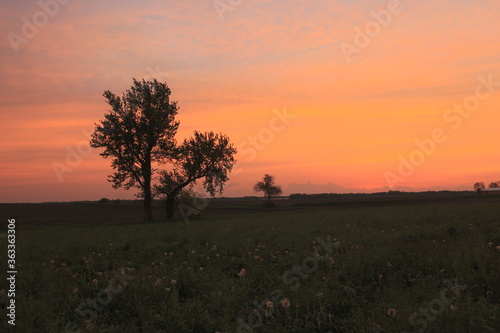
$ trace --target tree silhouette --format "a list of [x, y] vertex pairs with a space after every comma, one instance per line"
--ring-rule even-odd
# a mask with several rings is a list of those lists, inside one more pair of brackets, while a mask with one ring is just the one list
[[475, 190], [477, 194], [481, 194], [485, 189], [485, 186], [483, 182], [476, 182], [474, 185], [474, 190]]
[[167, 218], [172, 218], [173, 214], [175, 201], [184, 188], [194, 185], [199, 180], [203, 178], [203, 188], [213, 196], [217, 193], [222, 193], [224, 184], [229, 180], [228, 174], [232, 169], [235, 163], [234, 155], [236, 154], [236, 150], [229, 141], [228, 137], [221, 134], [215, 134], [211, 132], [202, 133], [195, 131], [193, 138], [183, 140], [183, 144], [176, 148], [173, 157], [170, 159], [173, 166], [172, 170], [164, 170], [160, 171], [160, 185], [156, 185], [154, 188], [155, 193], [162, 194], [166, 196], [166, 214]]
[[497, 182], [494, 182], [490, 183], [488, 187], [491, 188], [497, 188], [499, 187], [499, 183]]
[[[120, 97], [107, 90], [103, 95], [112, 109], [104, 115], [105, 119], [97, 124], [90, 141], [91, 148], [106, 148], [100, 155], [105, 158], [112, 157], [112, 166], [115, 172], [107, 178], [116, 189], [122, 186], [126, 189], [137, 187], [141, 191], [136, 195], [144, 198], [144, 220], [152, 220], [152, 207], [153, 189], [157, 195], [163, 193], [166, 197], [167, 217], [172, 218], [175, 200], [183, 188], [194, 185], [198, 179], [204, 178], [204, 187], [212, 196], [217, 192], [222, 193], [223, 187], [235, 162], [234, 157], [236, 150], [229, 142], [229, 138], [221, 134], [195, 132], [193, 138], [187, 139], [178, 147], [175, 138], [179, 124], [175, 119], [178, 110], [177, 103], [169, 101], [171, 92], [166, 83], [133, 79], [133, 86]], [[171, 163], [172, 169], [160, 171], [160, 185], [152, 185], [153, 176], [159, 169], [155, 166]]]
[[163, 163], [170, 157], [176, 144], [175, 137], [179, 124], [175, 119], [178, 110], [177, 103], [169, 101], [171, 92], [167, 85], [156, 80], [149, 81], [133, 79], [133, 86], [120, 97], [107, 90], [103, 95], [111, 109], [97, 125], [91, 137], [90, 146], [94, 148], [106, 148], [100, 155], [106, 158], [110, 157], [113, 159], [111, 165], [116, 172], [108, 176], [108, 181], [113, 183], [114, 188], [123, 187], [127, 190], [135, 186], [140, 189], [139, 196], [144, 197], [144, 220], [152, 220], [152, 200], [151, 183], [154, 163]]
[[275, 183], [275, 176], [267, 174], [265, 174], [262, 181], [259, 181], [259, 182], [255, 184], [253, 188], [255, 192], [263, 192], [266, 205], [270, 206], [272, 205], [271, 200], [272, 196], [277, 196], [282, 194], [282, 190], [281, 186], [280, 186]]

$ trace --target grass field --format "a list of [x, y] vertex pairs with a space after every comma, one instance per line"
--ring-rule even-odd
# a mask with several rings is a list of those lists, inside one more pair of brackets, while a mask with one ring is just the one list
[[[500, 201], [489, 202], [451, 203], [362, 207], [335, 206], [299, 207], [285, 204], [269, 209], [249, 204], [240, 207], [245, 213], [221, 213], [225, 207], [219, 207], [187, 224], [181, 219], [173, 221], [140, 222], [141, 211], [139, 206], [83, 204], [65, 204], [88, 214], [73, 220], [38, 225], [34, 222], [23, 226], [18, 216], [16, 263], [18, 267], [16, 301], [16, 332], [198, 332], [500, 332], [500, 246]], [[2, 326], [7, 332], [6, 294], [1, 293]], [[109, 213], [104, 220], [96, 217], [92, 222], [91, 214], [104, 214], [99, 209]], [[19, 215], [26, 214], [26, 206], [8, 206], [12, 209], [23, 208]], [[6, 281], [2, 278], [0, 289], [6, 289]], [[113, 212], [122, 217], [112, 218]]]

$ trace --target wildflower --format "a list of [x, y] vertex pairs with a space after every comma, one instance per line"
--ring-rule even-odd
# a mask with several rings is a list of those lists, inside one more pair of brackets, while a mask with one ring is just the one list
[[104, 274], [101, 272], [96, 272], [97, 275], [101, 276]]
[[160, 285], [162, 283], [162, 279], [157, 279], [154, 284], [156, 286]]
[[77, 275], [73, 274], [72, 277], [74, 279], [76, 279]]
[[195, 254], [196, 252], [194, 249], [192, 252], [191, 250], [191, 254]]
[[328, 263], [330, 264], [334, 264], [335, 262], [334, 258], [333, 257], [329, 257], [328, 259]]
[[394, 317], [395, 317], [397, 313], [396, 309], [392, 308], [389, 308], [387, 312], [389, 316]]
[[73, 293], [76, 293], [80, 290], [78, 288], [74, 288], [73, 291]]
[[458, 307], [452, 304], [450, 304], [450, 308], [453, 312], [454, 311], [458, 309]]
[[274, 305], [275, 304], [271, 301], [267, 301], [266, 306], [266, 308], [272, 308]]
[[283, 307], [286, 308], [290, 307], [290, 300], [287, 298], [284, 299], [280, 301], [282, 302], [280, 302]]
[[493, 246], [495, 244], [493, 242], [489, 242], [488, 244], [489, 246]]
[[202, 267], [200, 267], [199, 270], [202, 271], [205, 269]]
[[97, 284], [98, 282], [98, 280], [97, 279], [93, 279], [92, 282], [92, 283]]
[[238, 276], [243, 277], [246, 273], [246, 271], [243, 267], [238, 274]]
[[320, 297], [324, 296], [323, 295], [323, 293], [321, 292], [317, 292], [317, 296]]
[[171, 279], [171, 284], [175, 285], [177, 282], [174, 278], [172, 281]]
[[169, 293], [171, 289], [169, 288], [167, 288], [165, 289], [166, 293]]
[[497, 246], [496, 248], [499, 252], [500, 250], [500, 246]]
[[51, 260], [50, 263], [50, 264], [54, 264], [55, 262], [55, 260]]

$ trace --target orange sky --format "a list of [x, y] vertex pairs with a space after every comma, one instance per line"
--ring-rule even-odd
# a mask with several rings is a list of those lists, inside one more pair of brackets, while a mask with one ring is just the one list
[[[405, 190], [448, 189], [471, 189], [475, 181], [491, 182], [500, 180], [500, 44], [498, 40], [500, 3], [496, 0], [472, 1], [459, 0], [413, 1], [346, 1], [267, 0], [121, 1], [43, 0], [39, 2], [22, 0], [6, 2], [0, 15], [0, 70], [3, 83], [0, 92], [2, 145], [1, 149], [0, 202], [27, 202], [133, 198], [134, 191], [114, 190], [105, 178], [111, 173], [110, 162], [87, 147], [88, 133], [108, 109], [101, 93], [106, 89], [119, 94], [131, 86], [132, 78], [156, 78], [167, 82], [179, 104], [180, 140], [196, 130], [211, 130], [227, 134], [239, 149], [237, 170], [226, 187], [225, 196], [253, 195], [252, 185], [266, 173], [274, 174], [287, 194], [301, 192], [364, 192], [388, 190], [388, 186]], [[416, 145], [415, 140], [430, 142], [434, 129], [440, 129], [445, 140], [439, 141], [427, 155]], [[401, 169], [401, 160], [414, 161], [411, 172]], [[53, 166], [65, 166], [67, 172], [58, 177]], [[284, 120], [275, 119], [277, 113], [290, 115]], [[67, 162], [68, 149], [76, 155]], [[453, 111], [465, 103], [464, 111]]]

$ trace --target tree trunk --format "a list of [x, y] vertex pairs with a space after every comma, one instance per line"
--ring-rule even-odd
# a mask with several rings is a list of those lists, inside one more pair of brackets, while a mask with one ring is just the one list
[[147, 159], [143, 166], [144, 186], [144, 220], [147, 221], [153, 220], [152, 205], [151, 181], [151, 163], [149, 159]]
[[144, 221], [148, 221], [153, 220], [152, 206], [152, 202], [151, 191], [150, 187], [144, 189]]
[[170, 194], [171, 195], [167, 195], [166, 204], [166, 217], [167, 219], [171, 219], [173, 218], [174, 210], [175, 196]]

